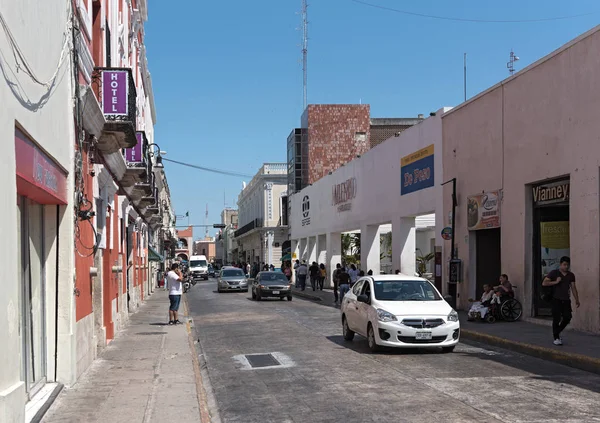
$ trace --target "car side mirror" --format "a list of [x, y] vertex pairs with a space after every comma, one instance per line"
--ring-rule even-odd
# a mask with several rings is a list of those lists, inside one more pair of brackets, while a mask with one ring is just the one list
[[357, 297], [357, 301], [368, 304], [369, 302], [369, 297], [366, 295], [362, 294]]

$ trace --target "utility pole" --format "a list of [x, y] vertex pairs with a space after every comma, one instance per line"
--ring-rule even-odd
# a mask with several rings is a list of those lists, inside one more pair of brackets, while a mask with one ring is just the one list
[[302, 0], [302, 31], [303, 35], [302, 44], [302, 55], [303, 77], [303, 110], [307, 109], [307, 64], [308, 42], [308, 30], [307, 7], [308, 7], [307, 0]]
[[464, 53], [464, 100], [466, 103], [467, 99], [467, 53]]
[[[206, 205], [206, 209], [204, 222], [205, 226], [207, 224], [208, 216], [208, 202]], [[209, 230], [207, 225], [205, 232], [205, 238], [206, 240], [209, 236]]]

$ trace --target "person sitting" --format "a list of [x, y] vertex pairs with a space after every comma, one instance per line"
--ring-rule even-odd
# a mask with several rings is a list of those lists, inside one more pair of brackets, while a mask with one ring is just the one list
[[499, 279], [500, 285], [494, 287], [494, 295], [492, 299], [492, 303], [501, 304], [507, 297], [514, 298], [514, 292], [511, 284], [506, 274], [502, 274]]
[[494, 291], [488, 283], [483, 286], [484, 291], [479, 302], [474, 302], [471, 307], [468, 313], [468, 320], [475, 320], [476, 318], [483, 319], [488, 312], [489, 307], [493, 299]]

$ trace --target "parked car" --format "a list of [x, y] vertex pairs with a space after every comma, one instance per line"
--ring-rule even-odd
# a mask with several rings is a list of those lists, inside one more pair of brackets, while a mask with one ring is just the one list
[[381, 346], [403, 348], [442, 348], [442, 352], [452, 352], [459, 341], [460, 333], [460, 325], [457, 312], [444, 300], [439, 292], [432, 283], [423, 278], [401, 275], [380, 275], [360, 278], [344, 297], [341, 307], [344, 340], [351, 341], [357, 333], [367, 338], [369, 347], [374, 352], [379, 350]]
[[264, 271], [258, 273], [252, 285], [252, 299], [259, 301], [264, 298], [274, 297], [282, 300], [286, 297], [288, 301], [292, 301], [291, 285], [283, 273], [275, 271]]
[[224, 267], [221, 271], [218, 278], [217, 285], [218, 292], [231, 291], [243, 291], [248, 292], [248, 281], [244, 272], [240, 269], [232, 267]]

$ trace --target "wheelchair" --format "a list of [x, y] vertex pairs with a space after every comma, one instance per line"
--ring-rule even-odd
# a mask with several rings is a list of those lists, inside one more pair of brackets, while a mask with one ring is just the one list
[[489, 323], [493, 323], [498, 320], [503, 320], [509, 322], [514, 322], [521, 318], [523, 311], [521, 303], [514, 298], [514, 293], [511, 295], [505, 295], [501, 297], [500, 304], [490, 304], [488, 313], [485, 317], [485, 320]]

